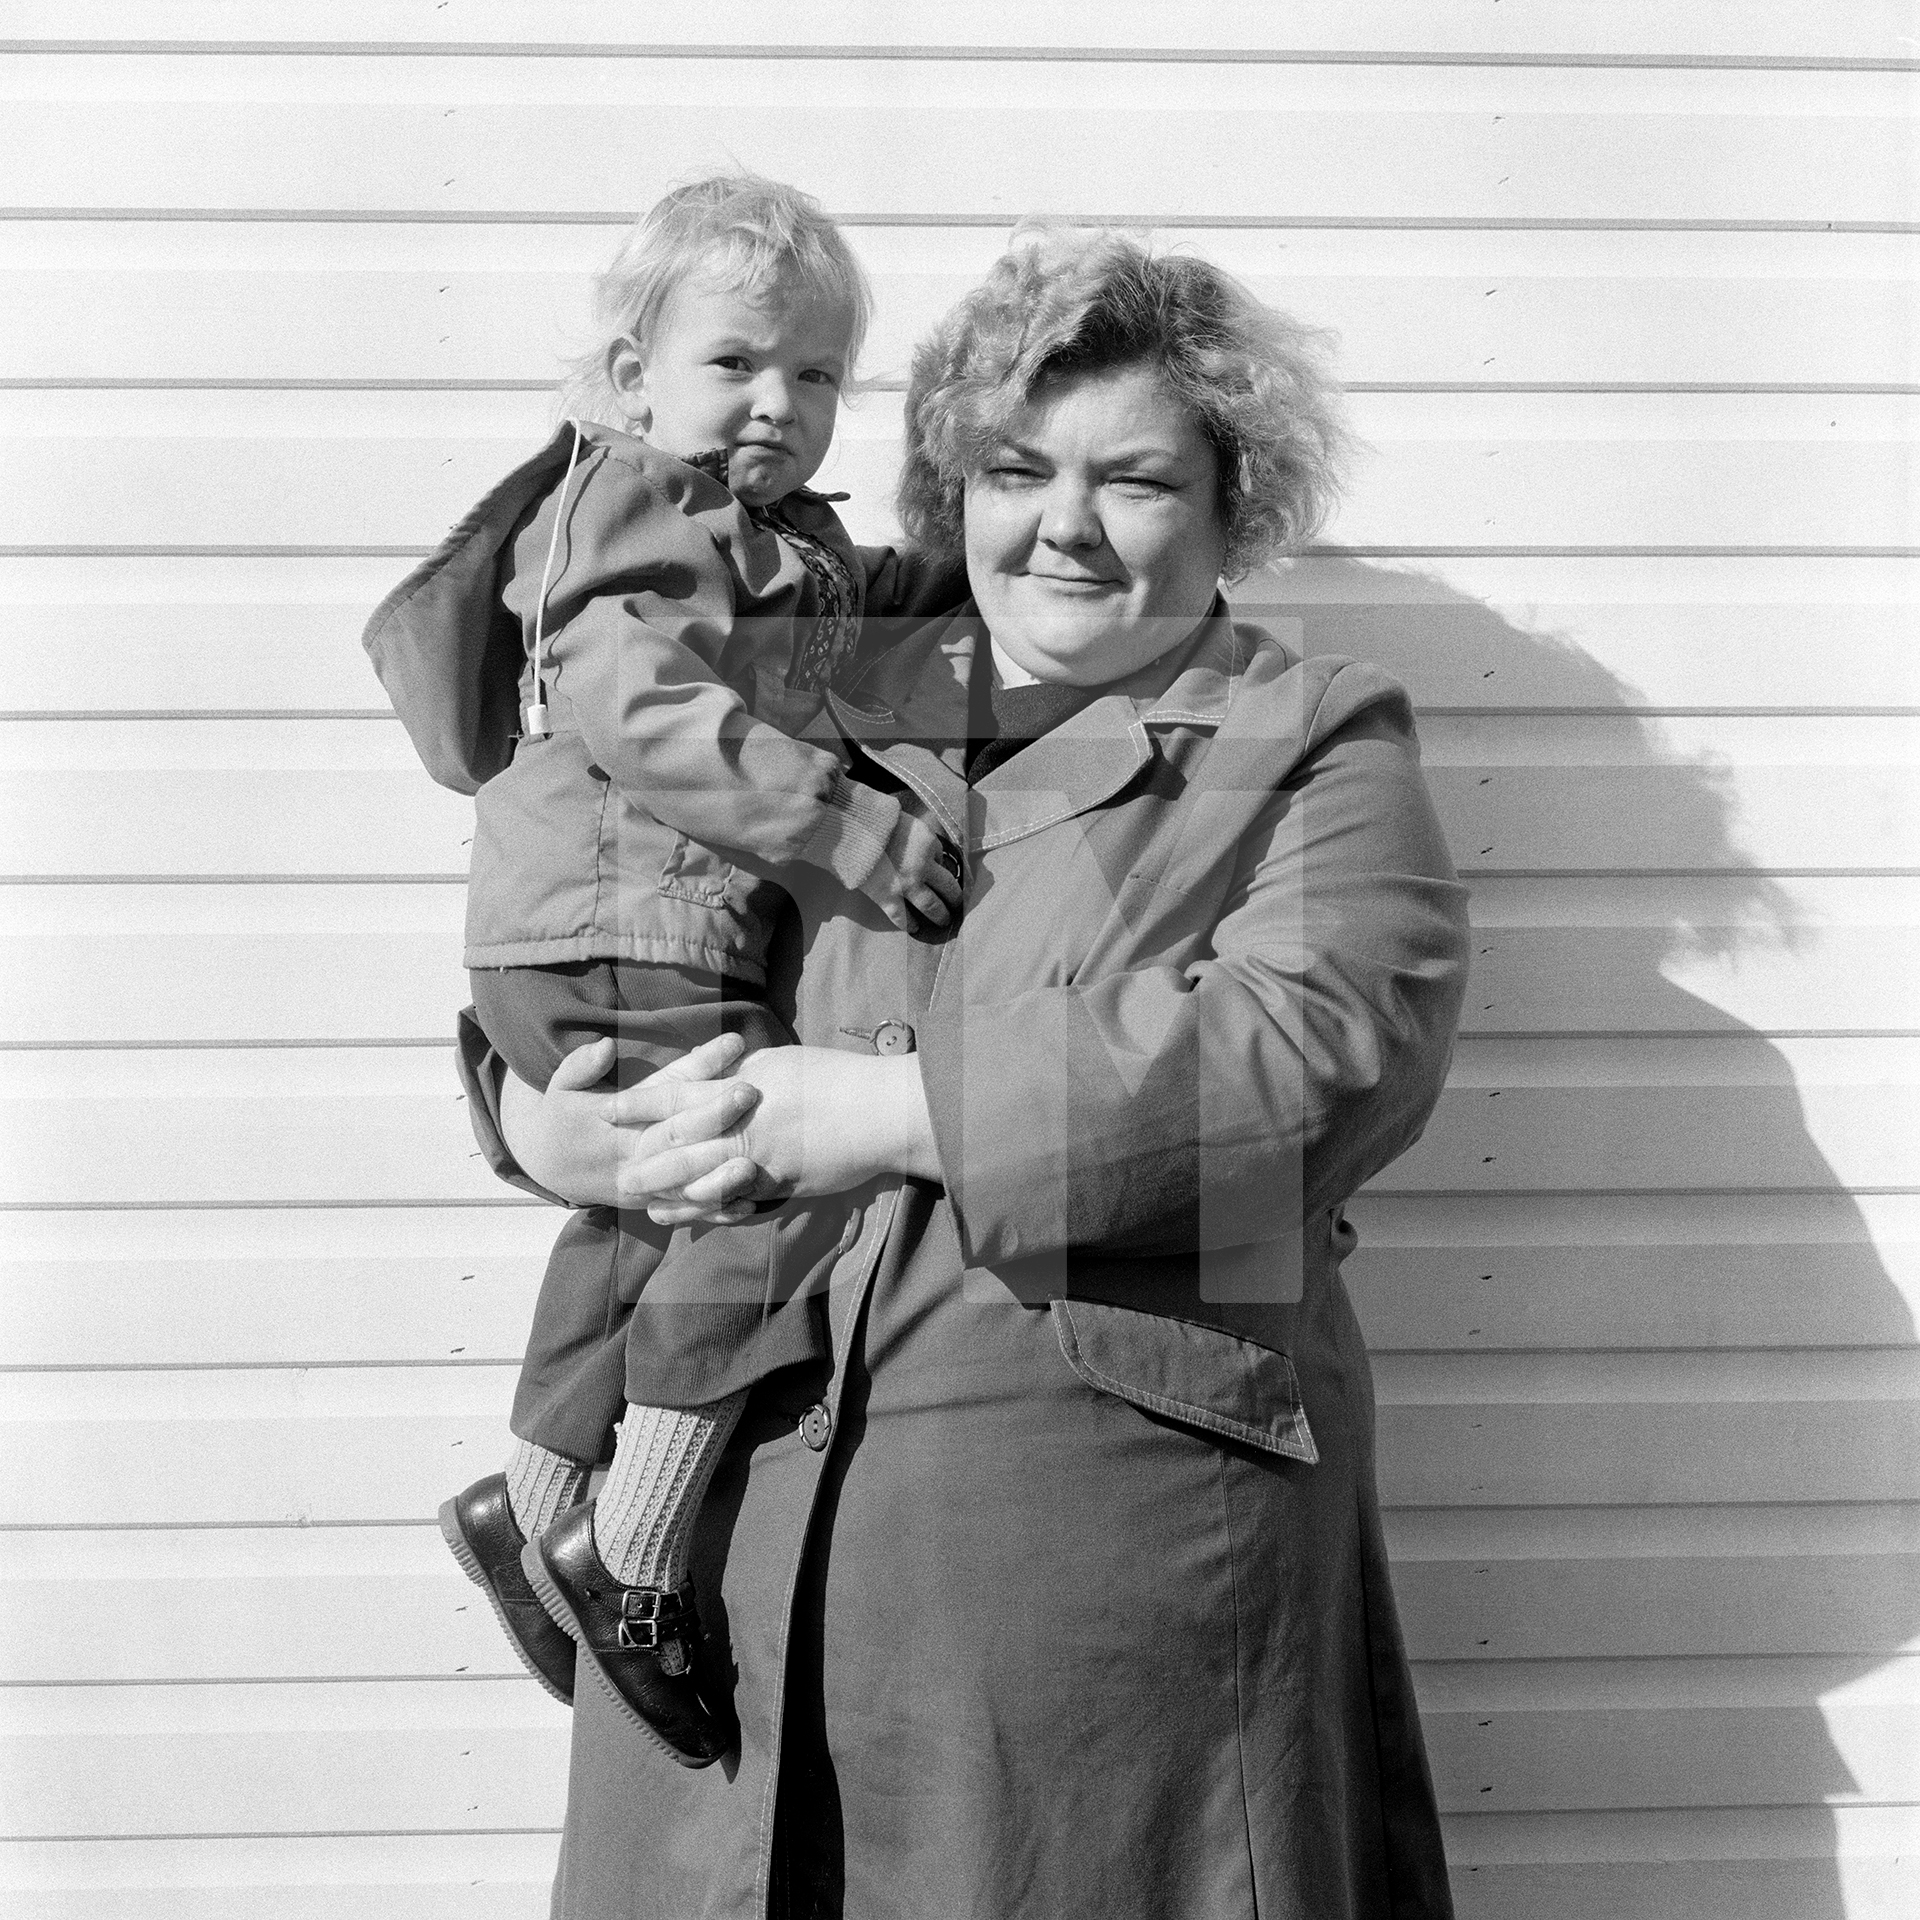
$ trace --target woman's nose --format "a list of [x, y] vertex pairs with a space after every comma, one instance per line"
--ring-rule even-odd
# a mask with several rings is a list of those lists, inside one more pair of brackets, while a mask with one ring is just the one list
[[1045, 543], [1063, 550], [1081, 549], [1101, 545], [1105, 535], [1089, 489], [1057, 479], [1047, 490], [1042, 502], [1039, 535]]

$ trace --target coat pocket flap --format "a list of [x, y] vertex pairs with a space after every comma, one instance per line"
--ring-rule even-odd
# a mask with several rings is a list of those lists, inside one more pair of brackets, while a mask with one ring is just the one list
[[1289, 1356], [1215, 1328], [1101, 1303], [1057, 1297], [1050, 1305], [1062, 1353], [1073, 1370], [1091, 1386], [1149, 1411], [1262, 1450], [1313, 1463], [1318, 1459]]

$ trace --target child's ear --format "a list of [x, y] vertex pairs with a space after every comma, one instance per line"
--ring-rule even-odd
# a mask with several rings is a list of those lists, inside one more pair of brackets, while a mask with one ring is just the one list
[[631, 338], [624, 336], [608, 345], [605, 362], [608, 381], [618, 399], [629, 425], [635, 432], [644, 434], [651, 422], [651, 407], [647, 392], [646, 367], [639, 349]]

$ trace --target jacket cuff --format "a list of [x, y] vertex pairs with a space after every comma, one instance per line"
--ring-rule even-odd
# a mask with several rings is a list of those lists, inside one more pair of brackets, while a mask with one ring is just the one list
[[972, 1020], [963, 1005], [931, 1007], [916, 1019], [917, 1056], [936, 1148], [964, 1261], [968, 1266], [992, 1266], [1065, 1247], [1074, 1238], [1068, 1214], [1071, 1183], [1062, 1160], [1071, 1135], [1073, 1088], [1063, 1058], [1035, 1048], [1022, 1021]]
[[470, 1124], [477, 1143], [490, 1168], [505, 1182], [554, 1204], [571, 1209], [572, 1203], [537, 1182], [515, 1162], [500, 1127], [500, 1094], [509, 1069], [503, 1057], [495, 1052], [471, 1005], [458, 1015], [456, 1057], [459, 1074], [466, 1094]]
[[852, 780], [838, 769], [822, 804], [820, 820], [801, 855], [802, 861], [829, 872], [850, 890], [861, 890], [888, 858], [889, 843], [900, 822], [900, 800]]

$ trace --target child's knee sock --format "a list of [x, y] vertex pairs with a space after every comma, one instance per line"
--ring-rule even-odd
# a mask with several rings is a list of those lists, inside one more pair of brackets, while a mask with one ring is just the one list
[[511, 1513], [522, 1534], [530, 1540], [543, 1533], [561, 1511], [574, 1504], [582, 1496], [591, 1473], [588, 1466], [569, 1457], [517, 1438], [505, 1471], [507, 1496]]
[[620, 1428], [615, 1456], [594, 1508], [593, 1536], [606, 1567], [622, 1585], [676, 1590], [687, 1581], [693, 1525], [714, 1469], [738, 1419], [747, 1395], [745, 1389], [693, 1410], [630, 1405]]

